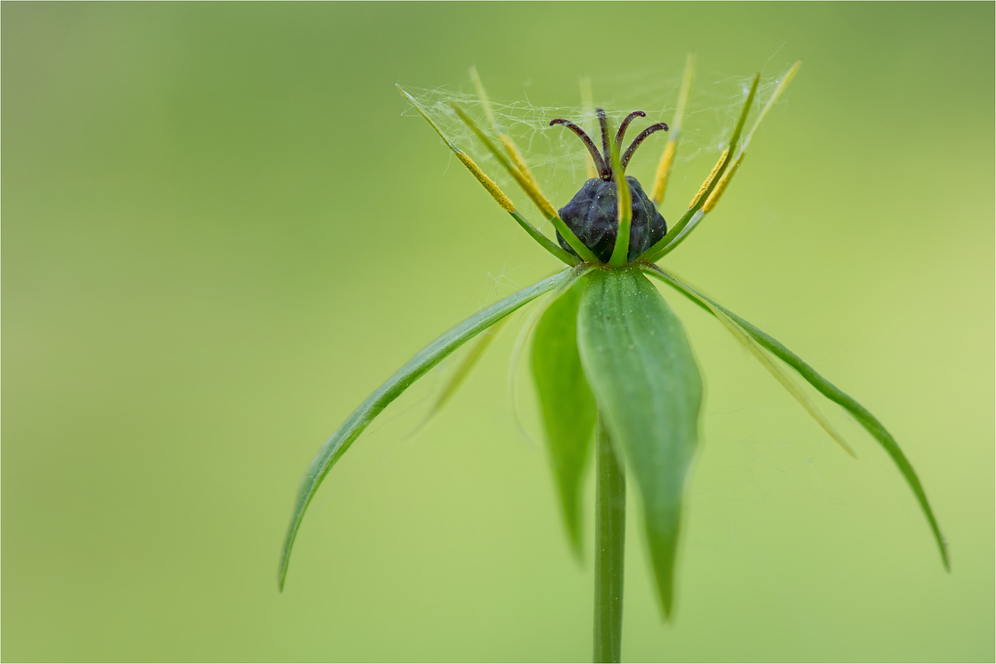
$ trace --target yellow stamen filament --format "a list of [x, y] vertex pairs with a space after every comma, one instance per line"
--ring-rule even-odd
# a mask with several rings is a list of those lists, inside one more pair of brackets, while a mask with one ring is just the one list
[[[614, 142], [610, 144], [611, 155], [610, 153], [612, 171], [617, 174], [616, 180], [617, 198], [617, 235], [615, 244], [608, 264], [613, 267], [620, 267], [627, 264], [632, 211], [631, 206], [631, 193], [621, 163], [619, 152]], [[614, 128], [611, 123], [607, 126], [609, 135], [614, 135]]]
[[399, 86], [397, 86], [401, 93], [433, 128], [457, 157], [471, 173], [485, 188], [502, 208], [510, 213], [515, 211], [514, 205], [510, 200], [500, 189], [497, 184], [484, 173], [469, 156], [459, 150], [436, 123], [432, 120], [418, 101]]
[[476, 67], [472, 65], [469, 69], [469, 72], [476, 91], [484, 110], [490, 124], [494, 126], [497, 123], [491, 106], [490, 101]]
[[729, 147], [722, 154], [710, 173], [689, 205], [689, 209], [695, 207], [699, 202], [711, 185], [719, 170], [723, 164], [729, 152]]
[[533, 187], [531, 183], [525, 180], [525, 176], [520, 175], [521, 179], [520, 184], [530, 198], [547, 218], [551, 220], [555, 218], [559, 218], [559, 214], [550, 202], [541, 194], [537, 188]]
[[470, 66], [470, 75], [488, 121], [501, 140], [506, 152], [521, 173], [535, 190], [539, 193], [539, 187], [520, 152], [511, 137], [506, 134], [497, 123], [489, 97], [477, 70], [475, 66]]
[[478, 137], [490, 152], [516, 181], [534, 203], [548, 219], [559, 218], [555, 209], [534, 184], [515, 166], [508, 160], [480, 128], [466, 114], [462, 109], [454, 104], [450, 105], [458, 116]]
[[674, 117], [670, 127], [670, 139], [666, 145], [660, 160], [652, 189], [651, 198], [659, 207], [662, 202], [667, 185], [670, 171], [673, 164], [678, 142], [681, 135], [681, 129], [691, 86], [694, 78], [695, 58], [694, 54], [688, 54], [681, 88]]
[[[586, 118], [594, 116], [593, 103], [593, 95], [591, 81], [590, 77], [586, 76], [579, 78], [579, 83], [583, 114]], [[588, 179], [593, 179], [599, 176], [592, 161], [586, 159], [586, 170]], [[586, 131], [592, 127], [585, 125], [590, 123], [582, 123], [582, 126]], [[593, 135], [592, 131], [587, 133]]]
[[714, 208], [717, 203], [738, 169], [744, 158], [745, 153], [741, 153], [740, 157], [736, 161], [731, 168], [726, 171], [715, 188], [706, 201], [702, 208], [703, 213], [708, 213]]
[[513, 203], [508, 198], [500, 189], [497, 184], [486, 175], [467, 154], [459, 151], [455, 151], [456, 156], [493, 197], [502, 208], [508, 212], [514, 212], [515, 208]]
[[525, 162], [517, 147], [509, 136], [503, 132], [499, 132], [499, 136], [504, 146], [506, 151], [513, 162], [523, 175], [538, 192], [539, 186]]
[[750, 143], [761, 122], [796, 74], [801, 66], [801, 61], [797, 61], [789, 71], [782, 78], [772, 95], [759, 114], [746, 138], [743, 143], [741, 148], [746, 149]]

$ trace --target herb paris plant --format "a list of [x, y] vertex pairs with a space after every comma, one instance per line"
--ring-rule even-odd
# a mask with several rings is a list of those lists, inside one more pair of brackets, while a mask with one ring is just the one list
[[[649, 126], [623, 151], [623, 139], [630, 122], [646, 114], [636, 110], [624, 118], [616, 132], [603, 110], [597, 109], [602, 149], [574, 122], [558, 118], [551, 121], [576, 133], [590, 153], [596, 175], [558, 212], [541, 191], [514, 142], [495, 122], [476, 71], [471, 72], [490, 122], [491, 136], [456, 105], [452, 109], [556, 229], [556, 243], [531, 224], [476, 162], [452, 142], [414, 97], [398, 89], [505, 211], [547, 252], [568, 266], [556, 274], [478, 312], [428, 345], [363, 402], [322, 446], [302, 479], [280, 561], [279, 584], [283, 589], [293, 543], [307, 507], [325, 476], [372, 420], [416, 380], [465, 343], [540, 296], [551, 294], [534, 329], [531, 365], [566, 529], [574, 551], [581, 552], [581, 485], [594, 445], [597, 469], [595, 660], [618, 661], [621, 614], [626, 474], [634, 480], [643, 506], [643, 526], [651, 555], [657, 594], [666, 620], [672, 613], [675, 559], [680, 528], [684, 482], [697, 445], [702, 393], [701, 379], [683, 327], [648, 276], [660, 280], [719, 320], [770, 372], [848, 454], [855, 455], [783, 365], [787, 365], [824, 396], [846, 409], [884, 448], [910, 486], [928, 522], [945, 568], [949, 568], [946, 546], [917, 475], [891, 435], [874, 416], [775, 339], [681, 281], [656, 263], [683, 242], [713, 209], [739, 169], [758, 126], [798, 70], [799, 62], [784, 74], [745, 135], [744, 130], [760, 81], [756, 76], [724, 152], [679, 220], [669, 229], [660, 209], [680, 138], [680, 127], [693, 75], [690, 56], [673, 124], [649, 194], [625, 170], [637, 147], [654, 132], [669, 130], [664, 122]], [[451, 394], [493, 337], [485, 334], [454, 374], [436, 406]]]

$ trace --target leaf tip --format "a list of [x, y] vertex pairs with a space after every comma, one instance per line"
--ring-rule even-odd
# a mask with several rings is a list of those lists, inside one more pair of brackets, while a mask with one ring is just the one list
[[673, 615], [673, 589], [672, 578], [668, 577], [666, 580], [658, 579], [658, 594], [661, 605], [662, 613], [662, 621], [666, 624], [671, 623]]
[[858, 460], [858, 456], [854, 450], [849, 446], [845, 446], [844, 449], [847, 454], [854, 460]]
[[569, 538], [570, 544], [571, 554], [577, 564], [583, 567], [584, 562], [583, 547], [580, 530], [571, 533]]
[[558, 473], [557, 482], [560, 486], [560, 493], [561, 513], [571, 554], [578, 564], [583, 564], [583, 514], [581, 508], [580, 494], [578, 484], [581, 478], [564, 476]]

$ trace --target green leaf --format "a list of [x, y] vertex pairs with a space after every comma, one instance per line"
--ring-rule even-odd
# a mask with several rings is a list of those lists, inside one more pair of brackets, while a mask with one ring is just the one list
[[583, 279], [578, 281], [549, 306], [538, 323], [533, 340], [531, 364], [545, 429], [549, 454], [557, 484], [564, 521], [574, 553], [580, 558], [582, 550], [582, 521], [581, 496], [584, 473], [590, 455], [596, 419], [595, 401], [582, 369], [577, 346], [577, 321], [579, 304], [584, 287]]
[[581, 361], [612, 440], [634, 476], [642, 498], [647, 536], [661, 604], [666, 618], [670, 617], [673, 601], [673, 576], [684, 482], [697, 442], [698, 419], [702, 398], [702, 382], [682, 325], [657, 290], [636, 267], [619, 270], [596, 270], [591, 273], [580, 306], [578, 320], [578, 343]]
[[897, 466], [913, 492], [928, 522], [938, 547], [945, 569], [950, 572], [950, 564], [946, 544], [917, 474], [893, 437], [877, 419], [858, 402], [825, 379], [804, 361], [771, 336], [682, 282], [657, 266], [644, 266], [647, 271], [676, 289], [697, 304], [714, 315], [721, 313], [733, 321], [756, 342], [797, 371], [802, 377], [827, 398], [843, 407], [879, 442]]
[[360, 434], [380, 412], [419, 378], [464, 343], [537, 297], [558, 287], [567, 285], [583, 273], [583, 269], [567, 269], [534, 285], [520, 291], [486, 308], [445, 333], [420, 351], [364, 401], [326, 441], [308, 467], [301, 482], [281, 557], [278, 576], [279, 585], [282, 591], [294, 541], [305, 512], [315, 493], [328, 472]]

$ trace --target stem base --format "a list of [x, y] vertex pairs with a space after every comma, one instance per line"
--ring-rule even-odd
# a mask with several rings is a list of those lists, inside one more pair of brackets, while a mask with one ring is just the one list
[[620, 662], [623, 600], [626, 502], [625, 472], [602, 421], [599, 416], [596, 446], [596, 533], [593, 662]]

